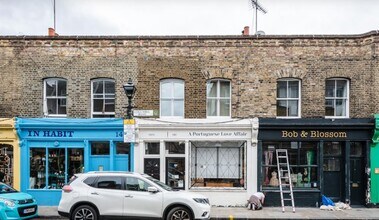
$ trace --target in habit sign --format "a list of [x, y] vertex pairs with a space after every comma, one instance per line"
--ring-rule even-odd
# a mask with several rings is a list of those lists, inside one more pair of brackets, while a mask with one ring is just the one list
[[135, 121], [134, 119], [130, 119], [128, 120], [124, 120], [124, 142], [127, 143], [131, 143], [135, 142]]

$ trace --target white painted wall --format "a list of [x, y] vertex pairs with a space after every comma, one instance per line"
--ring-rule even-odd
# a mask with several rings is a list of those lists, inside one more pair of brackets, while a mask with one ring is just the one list
[[[165, 141], [185, 141], [185, 155], [186, 167], [185, 182], [185, 190], [202, 194], [208, 196], [212, 205], [217, 206], [244, 206], [252, 193], [257, 191], [257, 145], [252, 143], [252, 130], [252, 125], [250, 120], [229, 120], [225, 123], [216, 123], [202, 119], [197, 120], [195, 119], [182, 120], [178, 122], [171, 122], [155, 120], [137, 120], [138, 143], [135, 144], [135, 156], [134, 161], [135, 167], [135, 171], [142, 173], [143, 169], [145, 155], [144, 142], [160, 142], [160, 153], [159, 157], [161, 161], [160, 170], [161, 181], [165, 182], [166, 171], [165, 166], [166, 154], [164, 145]], [[230, 188], [193, 188], [189, 189], [190, 175], [190, 141], [246, 141], [246, 189]], [[237, 132], [231, 136], [225, 136], [221, 135], [211, 136], [193, 135], [193, 132], [215, 133], [230, 132]], [[245, 133], [239, 136], [238, 132]]]

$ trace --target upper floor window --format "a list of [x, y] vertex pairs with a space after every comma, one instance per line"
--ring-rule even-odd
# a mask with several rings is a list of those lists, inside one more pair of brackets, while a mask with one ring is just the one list
[[66, 105], [67, 99], [66, 101], [67, 93], [67, 81], [63, 79], [51, 78], [44, 80], [44, 102], [43, 107], [44, 115], [47, 116], [66, 116], [67, 112], [66, 111]]
[[325, 91], [325, 116], [328, 117], [340, 117], [344, 118], [349, 117], [349, 82], [347, 79], [343, 79], [333, 78], [334, 79], [330, 79], [326, 80]]
[[277, 117], [296, 118], [300, 117], [300, 103], [301, 101], [300, 96], [301, 98], [300, 92], [301, 94], [300, 88], [301, 88], [300, 84], [300, 80], [296, 79], [279, 79], [277, 82]]
[[224, 80], [211, 80], [207, 82], [207, 116], [210, 117], [215, 116], [219, 116], [230, 117], [231, 113], [231, 86], [230, 81]]
[[160, 82], [160, 116], [163, 117], [184, 117], [184, 82], [183, 80], [175, 79], [165, 79]]
[[94, 118], [109, 117], [115, 117], [115, 84], [114, 80], [110, 79], [95, 79], [97, 80], [92, 80], [92, 84], [91, 82], [92, 87], [91, 92], [92, 90], [92, 117]]

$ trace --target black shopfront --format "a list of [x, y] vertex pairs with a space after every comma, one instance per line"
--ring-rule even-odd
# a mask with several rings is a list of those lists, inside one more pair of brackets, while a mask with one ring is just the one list
[[321, 195], [326, 195], [336, 202], [348, 202], [352, 205], [365, 205], [368, 177], [367, 172], [369, 165], [369, 150], [374, 124], [372, 119], [273, 119], [261, 118], [259, 122], [258, 147], [258, 189], [266, 193], [265, 206], [280, 206], [280, 196], [277, 176], [278, 172], [275, 153], [275, 149], [288, 149], [288, 154], [295, 201], [295, 205], [301, 207], [313, 207], [321, 205]]

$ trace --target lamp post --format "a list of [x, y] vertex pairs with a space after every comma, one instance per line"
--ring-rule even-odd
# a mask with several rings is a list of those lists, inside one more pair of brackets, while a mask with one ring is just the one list
[[132, 119], [132, 100], [134, 95], [136, 91], [137, 90], [135, 85], [133, 83], [131, 78], [129, 78], [127, 83], [123, 85], [124, 91], [128, 99], [127, 114], [127, 119]]

